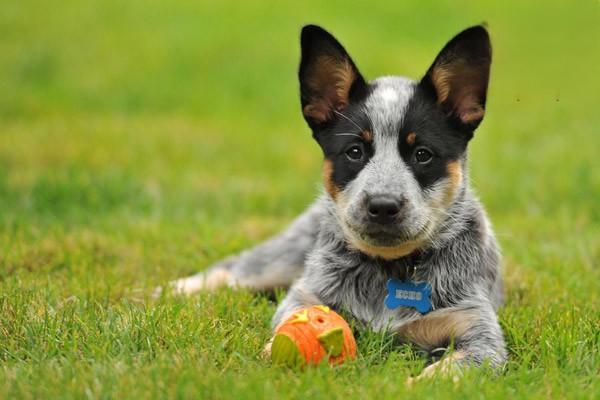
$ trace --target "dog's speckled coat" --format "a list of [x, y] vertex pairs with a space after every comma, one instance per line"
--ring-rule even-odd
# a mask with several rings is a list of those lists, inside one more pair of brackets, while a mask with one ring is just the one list
[[[454, 362], [477, 364], [488, 362], [497, 368], [506, 360], [505, 342], [495, 313], [503, 300], [499, 250], [483, 207], [470, 189], [466, 161], [466, 144], [483, 116], [490, 57], [483, 62], [468, 52], [489, 48], [487, 33], [480, 26], [465, 31], [448, 43], [422, 82], [400, 77], [382, 77], [361, 87], [362, 77], [341, 46], [321, 28], [308, 26], [303, 33], [303, 60], [300, 73], [304, 114], [329, 163], [325, 179], [328, 190], [281, 234], [252, 249], [218, 263], [203, 273], [174, 282], [173, 287], [180, 292], [189, 293], [221, 285], [242, 286], [259, 290], [277, 287], [291, 287], [273, 317], [273, 327], [293, 311], [308, 305], [325, 304], [337, 310], [344, 310], [374, 330], [389, 330], [429, 351], [454, 344]], [[425, 316], [406, 306], [392, 310], [385, 308], [386, 281], [391, 278], [430, 282], [433, 310]], [[326, 141], [336, 136], [359, 136], [360, 132], [369, 131], [368, 142], [361, 142], [360, 146], [370, 146], [370, 157], [361, 164], [347, 181], [330, 176], [337, 155]], [[438, 133], [442, 140], [441, 154], [445, 152], [443, 135], [453, 135], [456, 151], [444, 158], [440, 172], [434, 177], [419, 178], [418, 167], [409, 156], [422, 137], [429, 131]], [[369, 222], [365, 204], [371, 199], [381, 195], [402, 200], [401, 222], [388, 226], [375, 226]], [[428, 129], [429, 118], [419, 117], [431, 113], [431, 120], [441, 119], [435, 102], [428, 102], [426, 88], [435, 88], [438, 106], [452, 100], [447, 113], [460, 124]], [[322, 92], [315, 101], [314, 85], [327, 78], [313, 72], [339, 68], [341, 72], [331, 77], [334, 90]], [[475, 66], [455, 85], [462, 85], [458, 91], [447, 82], [457, 77], [457, 69], [451, 69], [456, 58], [459, 68], [471, 61]], [[484, 79], [472, 74], [484, 68]], [[319, 70], [319, 62], [323, 63], [323, 51], [326, 55], [326, 65]], [[378, 229], [379, 236], [372, 236], [373, 229]], [[476, 87], [479, 79], [485, 87]]]

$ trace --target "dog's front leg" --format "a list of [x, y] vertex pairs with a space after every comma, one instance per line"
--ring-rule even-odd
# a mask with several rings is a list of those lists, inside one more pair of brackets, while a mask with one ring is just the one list
[[453, 344], [454, 352], [424, 369], [418, 377], [409, 379], [409, 383], [418, 380], [438, 375], [456, 377], [461, 369], [472, 365], [477, 366], [487, 363], [494, 369], [498, 369], [506, 362], [507, 354], [502, 332], [495, 313], [491, 305], [486, 303], [477, 305], [473, 303], [461, 306], [435, 311], [416, 321], [402, 328], [400, 334], [408, 340], [424, 348], [429, 350]]
[[[167, 287], [176, 294], [189, 295], [205, 290], [210, 291], [222, 286], [239, 287], [244, 287], [254, 291], [271, 290], [281, 287], [289, 287], [295, 279], [301, 275], [303, 270], [306, 256], [313, 248], [323, 215], [326, 210], [324, 203], [326, 199], [322, 197], [315, 202], [282, 232], [260, 244], [237, 255], [230, 256], [201, 272], [191, 276], [172, 281]], [[155, 288], [153, 296], [158, 298], [163, 292], [163, 287]]]

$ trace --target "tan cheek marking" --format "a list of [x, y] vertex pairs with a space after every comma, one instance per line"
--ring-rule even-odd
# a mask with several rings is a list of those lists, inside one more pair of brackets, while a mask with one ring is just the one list
[[416, 133], [412, 132], [407, 135], [406, 141], [408, 145], [413, 145], [415, 143], [416, 137]]
[[332, 179], [333, 168], [333, 164], [331, 160], [326, 159], [323, 164], [322, 173], [324, 186], [326, 190], [335, 201], [339, 194], [339, 189]]
[[470, 310], [457, 310], [453, 311], [441, 311], [438, 313], [432, 313], [424, 317], [401, 328], [399, 333], [403, 338], [424, 348], [431, 349], [447, 344], [450, 339], [463, 336], [475, 322], [475, 316]]
[[449, 184], [446, 190], [445, 197], [445, 203], [448, 204], [453, 200], [462, 182], [462, 167], [460, 161], [450, 161], [447, 165], [447, 171], [449, 179]]
[[372, 132], [368, 130], [364, 130], [361, 134], [362, 137], [366, 142], [371, 143], [373, 140], [373, 134]]

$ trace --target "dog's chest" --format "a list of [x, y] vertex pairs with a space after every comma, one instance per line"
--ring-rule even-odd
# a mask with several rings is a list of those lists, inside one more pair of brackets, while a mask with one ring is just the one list
[[388, 308], [384, 302], [388, 292], [387, 284], [389, 279], [406, 280], [413, 277], [413, 264], [405, 262], [387, 265], [369, 260], [367, 260], [352, 266], [347, 265], [343, 268], [338, 266], [334, 267], [324, 268], [318, 276], [313, 276], [314, 288], [313, 288], [323, 302], [336, 309], [344, 310], [360, 321], [370, 326], [373, 330], [397, 329], [405, 323], [413, 320], [419, 316], [418, 312], [412, 308], [403, 306], [393, 309]]

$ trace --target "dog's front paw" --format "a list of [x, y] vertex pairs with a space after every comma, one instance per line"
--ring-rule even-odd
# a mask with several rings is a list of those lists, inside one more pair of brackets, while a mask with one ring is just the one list
[[160, 298], [165, 294], [178, 295], [186, 295], [186, 282], [189, 278], [184, 278], [178, 280], [172, 281], [162, 286], [158, 286], [154, 288], [151, 295], [152, 299], [156, 300]]
[[416, 382], [436, 377], [449, 378], [455, 383], [459, 381], [461, 374], [461, 365], [460, 361], [464, 359], [464, 353], [458, 351], [428, 366], [416, 377], [409, 377], [406, 382], [409, 387]]
[[266, 360], [270, 360], [271, 358], [271, 351], [272, 347], [273, 339], [272, 337], [265, 345], [261, 353], [262, 358]]
[[194, 275], [169, 282], [166, 287], [158, 287], [154, 289], [152, 298], [159, 298], [163, 292], [167, 291], [175, 295], [191, 295], [204, 290], [211, 291], [223, 286], [233, 285], [230, 271], [223, 269], [211, 269], [211, 270]]

